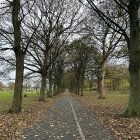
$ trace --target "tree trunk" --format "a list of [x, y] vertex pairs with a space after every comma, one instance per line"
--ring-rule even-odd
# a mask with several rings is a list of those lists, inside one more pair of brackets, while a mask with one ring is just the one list
[[100, 92], [99, 89], [100, 91], [99, 82], [99, 74], [98, 72], [97, 79], [97, 92], [100, 93]]
[[42, 77], [41, 84], [40, 93], [39, 97], [39, 101], [45, 101], [46, 93], [46, 83], [47, 75], [42, 74], [41, 77]]
[[104, 82], [105, 72], [102, 68], [99, 72], [99, 95], [98, 99], [105, 99], [105, 93]]
[[84, 83], [85, 71], [85, 69], [83, 69], [81, 73], [80, 84], [80, 95], [83, 96]]
[[75, 94], [75, 84], [73, 84], [73, 80], [71, 80], [70, 83], [70, 92], [74, 92]]
[[14, 93], [13, 98], [12, 105], [9, 111], [11, 113], [17, 113], [21, 112], [22, 102], [22, 91], [23, 81], [24, 65], [24, 54], [20, 55], [17, 55], [16, 58], [16, 75], [15, 82]]
[[82, 79], [80, 83], [81, 83], [80, 86], [80, 96], [83, 96], [83, 90], [84, 84], [84, 80]]
[[13, 0], [12, 5], [12, 22], [14, 29], [14, 47], [13, 49], [15, 54], [16, 60], [16, 72], [15, 83], [13, 99], [11, 108], [10, 108], [9, 112], [14, 113], [16, 113], [21, 112], [22, 100], [22, 89], [23, 81], [24, 65], [24, 58], [25, 52], [23, 52], [21, 45], [21, 29], [20, 31], [21, 26], [21, 22], [19, 18], [20, 8], [20, 0]]
[[[47, 48], [44, 52], [44, 60], [43, 67], [41, 73], [41, 79], [42, 77], [41, 82], [41, 86], [40, 90], [39, 101], [45, 101], [46, 95], [46, 86], [47, 72], [47, 66], [48, 54], [48, 50]], [[49, 45], [46, 45], [46, 49], [48, 46]]]
[[78, 78], [77, 83], [77, 88], [76, 86], [77, 90], [78, 91], [76, 91], [79, 96], [80, 92], [80, 80]]
[[126, 118], [127, 117], [140, 116], [140, 26], [138, 14], [139, 8], [140, 1], [139, 3], [137, 0], [129, 0], [130, 4], [129, 5], [130, 23], [130, 41], [128, 47], [129, 45], [129, 64], [130, 82], [130, 95], [128, 107], [125, 113]]
[[93, 83], [92, 78], [89, 82], [89, 91], [92, 91], [93, 85]]
[[49, 75], [49, 88], [48, 97], [50, 97], [51, 99], [52, 95], [52, 70], [50, 70]]
[[60, 92], [61, 88], [60, 82], [61, 82], [59, 78], [59, 80], [57, 79], [58, 80], [57, 83], [57, 93], [58, 95], [61, 91]]
[[57, 85], [55, 81], [54, 80], [54, 85], [53, 89], [54, 93], [54, 96], [57, 95]]

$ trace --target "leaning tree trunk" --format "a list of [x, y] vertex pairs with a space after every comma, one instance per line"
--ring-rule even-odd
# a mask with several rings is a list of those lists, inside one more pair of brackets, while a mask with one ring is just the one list
[[14, 94], [11, 108], [10, 108], [9, 112], [14, 113], [16, 113], [21, 112], [22, 104], [22, 91], [23, 81], [24, 65], [24, 56], [23, 54], [19, 55], [19, 53], [16, 57], [16, 76], [15, 81]]
[[138, 14], [140, 1], [138, 5], [137, 0], [129, 0], [130, 2], [129, 6], [130, 20], [130, 30], [129, 53], [129, 64], [130, 82], [130, 95], [128, 107], [125, 113], [125, 116], [130, 117], [136, 116], [140, 116], [140, 28], [140, 24]]
[[105, 72], [104, 68], [101, 68], [99, 72], [99, 82], [98, 80], [99, 84], [98, 82], [99, 86], [98, 84], [99, 90], [99, 95], [98, 99], [105, 99], [105, 93], [104, 82]]

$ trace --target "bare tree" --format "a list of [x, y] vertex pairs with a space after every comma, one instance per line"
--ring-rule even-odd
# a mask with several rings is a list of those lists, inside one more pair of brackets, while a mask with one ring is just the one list
[[[63, 52], [64, 45], [67, 41], [67, 40], [71, 33], [72, 33], [79, 23], [77, 20], [78, 20], [80, 15], [78, 15], [79, 11], [80, 7], [81, 8], [77, 2], [71, 2], [68, 0], [59, 1], [57, 0], [51, 1], [47, 1], [43, 0], [45, 1], [38, 1], [37, 11], [36, 16], [36, 18], [42, 18], [40, 27], [39, 27], [35, 36], [33, 40], [32, 39], [32, 44], [31, 48], [28, 52], [28, 57], [26, 63], [26, 67], [27, 69], [32, 71], [33, 72], [40, 73], [42, 78], [41, 85], [39, 101], [43, 101], [45, 100], [46, 88], [46, 81], [48, 73], [49, 67], [51, 67], [54, 62], [59, 55]], [[51, 55], [51, 60], [50, 57], [50, 53]]]
[[73, 87], [75, 91], [74, 92], [82, 96], [83, 96], [83, 90], [85, 75], [85, 73], [88, 67], [90, 62], [91, 62], [92, 56], [94, 52], [94, 47], [92, 45], [88, 45], [88, 37], [86, 36], [79, 39], [78, 39], [72, 42], [69, 47], [69, 58], [70, 58], [69, 60], [71, 64], [71, 68], [73, 69], [75, 81], [74, 84], [75, 86]]
[[[4, 4], [5, 5], [0, 8], [6, 12], [1, 12], [1, 16], [6, 19], [2, 21], [0, 31], [0, 36], [2, 37], [3, 41], [2, 45], [0, 50], [3, 51], [9, 50], [13, 51], [15, 58], [16, 75], [15, 79], [15, 83], [13, 100], [12, 105], [9, 111], [14, 113], [21, 112], [22, 100], [22, 89], [23, 84], [24, 64], [24, 58], [26, 54], [28, 47], [33, 36], [36, 30], [34, 30], [28, 34], [29, 38], [26, 42], [25, 35], [24, 37], [26, 28], [24, 22], [28, 19], [27, 17], [28, 13], [30, 13], [35, 2], [36, 1], [31, 1], [25, 0], [27, 1], [17, 0], [13, 0], [12, 2], [7, 0], [5, 0]], [[2, 58], [5, 60], [9, 63], [14, 65], [11, 61], [7, 60], [8, 59]]]
[[[115, 31], [124, 36], [125, 40], [126, 40], [127, 44], [129, 59], [129, 63], [130, 83], [130, 95], [128, 107], [125, 113], [125, 116], [130, 116], [128, 117], [136, 116], [140, 116], [140, 101], [139, 103], [140, 95], [139, 93], [140, 89], [139, 83], [140, 79], [140, 72], [139, 74], [140, 68], [140, 62], [139, 64], [140, 58], [140, 39], [139, 41], [140, 35], [140, 26], [139, 15], [140, 1], [138, 0], [129, 0], [121, 1], [123, 0], [99, 1], [95, 3], [93, 0], [86, 0], [89, 5], [90, 8], [94, 11], [103, 19], [105, 23]], [[102, 6], [100, 5], [104, 5], [104, 9], [100, 7]], [[129, 23], [128, 21], [129, 19]]]

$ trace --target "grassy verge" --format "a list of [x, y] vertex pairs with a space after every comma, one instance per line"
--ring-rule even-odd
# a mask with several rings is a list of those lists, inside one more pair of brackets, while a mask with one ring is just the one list
[[[0, 92], [0, 113], [3, 112], [9, 111], [8, 110], [12, 102], [13, 94], [13, 92], [8, 91], [10, 92], [5, 91], [7, 92]], [[38, 97], [37, 93], [33, 91], [28, 91], [30, 92], [25, 92], [23, 93], [23, 109], [25, 107], [26, 109], [26, 105], [30, 104], [30, 102], [29, 101], [33, 99], [33, 100], [37, 100], [38, 98]], [[26, 93], [27, 95], [27, 97], [24, 97], [24, 94]], [[31, 103], [32, 105], [32, 102]]]
[[82, 97], [74, 95], [75, 98], [80, 101], [83, 105], [83, 107], [86, 107], [94, 113], [101, 123], [109, 129], [110, 129], [113, 134], [113, 135], [117, 135], [119, 140], [126, 140], [124, 139], [130, 140], [128, 139], [135, 140], [140, 139], [140, 118], [126, 118], [121, 115], [126, 109], [128, 102], [129, 97], [128, 91], [112, 91], [106, 92], [106, 99], [96, 99], [98, 98], [98, 94], [95, 92], [86, 92], [88, 91], [84, 92], [84, 96]]

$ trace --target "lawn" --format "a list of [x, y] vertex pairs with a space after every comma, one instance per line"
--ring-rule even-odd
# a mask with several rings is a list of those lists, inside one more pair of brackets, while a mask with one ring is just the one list
[[11, 102], [12, 98], [12, 96], [13, 94], [9, 92], [0, 92], [0, 104], [4, 103], [8, 103]]
[[[9, 91], [3, 92], [1, 90], [0, 95], [0, 112], [4, 112], [8, 110], [12, 102], [13, 94], [14, 93]], [[30, 91], [26, 93], [25, 91], [23, 94], [23, 105], [25, 105], [26, 107], [26, 105], [29, 101], [30, 100], [34, 99], [35, 100], [36, 99], [37, 101], [38, 96], [36, 92], [32, 91]], [[27, 97], [24, 97], [25, 92], [27, 95]]]

